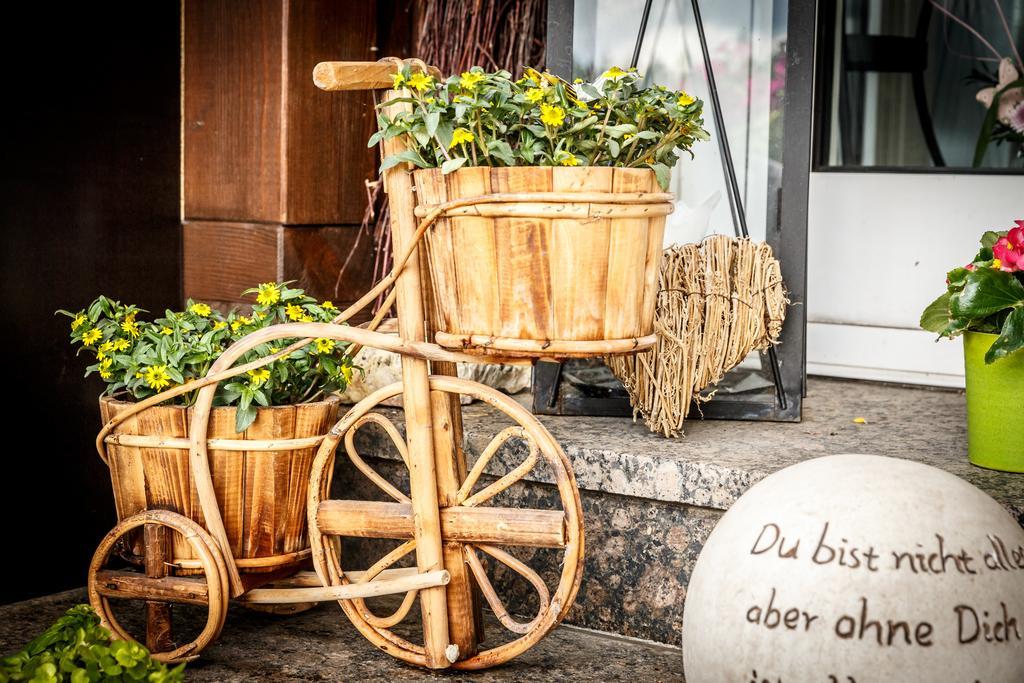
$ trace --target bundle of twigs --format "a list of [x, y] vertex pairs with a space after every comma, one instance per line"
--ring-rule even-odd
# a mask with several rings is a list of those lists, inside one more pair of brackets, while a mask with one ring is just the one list
[[438, 67], [443, 74], [456, 74], [467, 70], [472, 66], [480, 66], [490, 70], [505, 69], [518, 76], [525, 65], [543, 69], [546, 26], [547, 0], [421, 0], [418, 5], [414, 54], [427, 63]]
[[650, 430], [671, 438], [680, 434], [692, 403], [709, 399], [700, 392], [720, 381], [726, 372], [737, 365], [754, 349], [766, 349], [778, 339], [788, 303], [779, 265], [767, 244], [715, 234], [699, 244], [676, 245], [665, 250], [660, 275], [655, 327], [658, 338], [657, 346], [651, 352], [607, 358], [606, 362], [627, 388], [635, 418], [641, 415]]

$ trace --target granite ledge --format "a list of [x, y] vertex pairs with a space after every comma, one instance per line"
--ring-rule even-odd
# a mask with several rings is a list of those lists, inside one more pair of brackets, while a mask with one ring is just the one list
[[[672, 440], [650, 433], [642, 424], [623, 418], [539, 416], [570, 457], [579, 487], [584, 490], [725, 510], [756, 481], [782, 468], [818, 456], [843, 453], [867, 453], [907, 458], [943, 469], [961, 477], [990, 494], [1024, 524], [1024, 475], [989, 471], [969, 464], [966, 454], [966, 418], [963, 392], [811, 377], [801, 423], [708, 420], [692, 419], [685, 424], [685, 436]], [[479, 453], [496, 433], [503, 418], [487, 406], [477, 403], [464, 407], [466, 446], [470, 454]], [[505, 448], [487, 470], [500, 475], [519, 462], [523, 454]], [[376, 436], [362, 442], [365, 455], [389, 458], [399, 457]], [[550, 481], [544, 473], [537, 473], [536, 481]], [[400, 410], [392, 418], [401, 425]], [[865, 424], [853, 423], [856, 417], [864, 418]]]

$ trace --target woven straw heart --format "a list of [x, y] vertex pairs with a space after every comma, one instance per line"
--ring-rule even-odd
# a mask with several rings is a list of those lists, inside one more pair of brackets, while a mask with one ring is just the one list
[[666, 249], [661, 267], [655, 325], [658, 342], [653, 350], [631, 356], [610, 357], [606, 362], [628, 391], [635, 418], [640, 414], [651, 431], [670, 437], [679, 436], [692, 402], [708, 401], [711, 397], [700, 393], [715, 384], [753, 350], [766, 348], [777, 341], [784, 320], [787, 298], [778, 263], [767, 244], [714, 234], [698, 244], [677, 245]]

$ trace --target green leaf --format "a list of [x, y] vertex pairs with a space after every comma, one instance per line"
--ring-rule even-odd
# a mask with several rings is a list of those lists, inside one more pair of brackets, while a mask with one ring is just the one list
[[236, 410], [236, 419], [235, 428], [237, 433], [242, 434], [255, 421], [257, 414], [257, 408], [251, 404], [252, 394], [243, 393], [239, 405]]
[[620, 147], [617, 141], [610, 138], [608, 141], [608, 148], [610, 153], [612, 157], [617, 158], [620, 152]]
[[659, 163], [655, 163], [648, 166], [655, 172], [657, 180], [661, 189], [667, 191], [670, 183], [670, 169], [667, 165]]
[[384, 160], [380, 167], [380, 171], [383, 172], [403, 162], [411, 163], [420, 168], [425, 168], [428, 166], [421, 157], [415, 152], [411, 150], [404, 150], [388, 157]]
[[[384, 130], [378, 130], [368, 139], [367, 146], [369, 149], [375, 146], [384, 138], [385, 132]], [[252, 293], [251, 291], [246, 293]]]
[[467, 158], [452, 158], [454, 159], [447, 160], [442, 164], [441, 169], [443, 174], [448, 174], [460, 168], [467, 162]]
[[1024, 349], [1024, 307], [1018, 307], [1013, 310], [1005, 320], [1000, 334], [985, 355], [985, 363], [990, 364], [997, 360]]
[[950, 311], [953, 317], [981, 318], [1014, 306], [1024, 304], [1024, 286], [1012, 274], [994, 269], [982, 267], [967, 273], [965, 286], [961, 292], [954, 293], [950, 299]]
[[920, 326], [925, 330], [939, 334], [947, 327], [950, 321], [950, 292], [946, 291], [925, 308], [920, 318]]
[[424, 123], [426, 131], [429, 136], [433, 137], [437, 131], [440, 120], [440, 112], [435, 111], [433, 112], [429, 112], [424, 115]]

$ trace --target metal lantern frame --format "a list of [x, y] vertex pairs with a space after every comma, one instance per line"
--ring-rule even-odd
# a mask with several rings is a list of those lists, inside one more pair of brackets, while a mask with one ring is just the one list
[[[788, 4], [783, 132], [784, 145], [778, 220], [767, 228], [766, 240], [781, 263], [783, 277], [792, 303], [785, 321], [779, 346], [762, 355], [771, 373], [774, 387], [773, 395], [718, 394], [714, 400], [701, 406], [702, 417], [713, 418], [799, 422], [806, 389], [806, 292], [808, 189], [811, 157], [816, 0], [791, 0]], [[583, 396], [564, 391], [562, 364], [538, 363], [533, 370], [534, 413], [570, 415], [629, 415], [633, 412], [626, 399]], [[745, 213], [736, 176], [698, 0], [690, 0], [708, 80], [710, 102], [736, 236], [748, 236]], [[547, 69], [561, 76], [572, 77], [575, 0], [549, 0], [547, 28]], [[646, 0], [639, 26], [631, 65], [637, 65], [653, 0]]]

